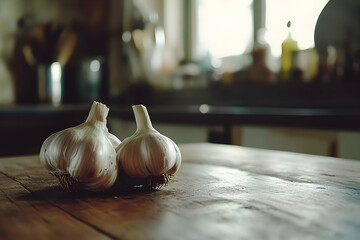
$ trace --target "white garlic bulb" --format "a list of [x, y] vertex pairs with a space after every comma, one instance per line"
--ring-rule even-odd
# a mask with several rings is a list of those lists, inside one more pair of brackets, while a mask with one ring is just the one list
[[148, 187], [155, 188], [167, 183], [168, 177], [174, 174], [179, 168], [181, 164], [181, 154], [177, 145], [169, 138], [161, 134], [153, 128], [146, 107], [142, 105], [134, 105], [133, 110], [135, 117], [137, 128], [136, 132], [131, 136], [125, 139], [116, 150], [117, 152], [117, 161], [120, 171], [124, 173], [131, 178], [136, 179], [143, 179]]
[[64, 188], [75, 191], [81, 189], [92, 191], [102, 191], [111, 187], [116, 180], [117, 174], [116, 153], [115, 148], [122, 142], [109, 132], [106, 126], [106, 119], [109, 109], [103, 104], [98, 102], [94, 102], [87, 118], [85, 122], [77, 126], [63, 130], [53, 134], [46, 139], [42, 145], [40, 152], [40, 160], [42, 164], [56, 176], [59, 178], [60, 182]]

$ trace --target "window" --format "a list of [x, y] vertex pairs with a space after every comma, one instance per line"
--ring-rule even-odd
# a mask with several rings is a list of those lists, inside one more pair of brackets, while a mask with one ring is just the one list
[[[259, 18], [265, 18], [266, 38], [271, 48], [273, 56], [278, 57], [281, 55], [281, 43], [287, 36], [288, 30], [286, 26], [288, 21], [292, 21], [291, 34], [298, 42], [299, 48], [304, 49], [309, 48], [314, 46], [314, 31], [317, 19], [328, 0], [304, 0], [300, 1], [296, 0], [197, 0], [198, 26], [199, 47], [208, 50], [212, 56], [219, 58], [242, 54], [251, 50], [253, 44], [254, 28], [253, 14], [258, 15], [266, 15]], [[265, 7], [265, 11], [254, 12], [253, 7], [255, 1]]]
[[229, 56], [242, 54], [252, 46], [253, 30], [252, 0], [198, 0], [198, 12], [199, 46], [204, 50], [208, 50], [210, 54], [216, 58], [220, 58]]
[[322, 10], [328, 1], [329, 0], [304, 0], [300, 1], [296, 0], [266, 0], [266, 9], [265, 13], [266, 15], [265, 26], [267, 30], [267, 40], [271, 48], [272, 53], [275, 57], [279, 57], [281, 54], [281, 42], [287, 37], [288, 31], [286, 26], [288, 21], [291, 21], [291, 30], [292, 36], [298, 43], [299, 49], [304, 49], [314, 47], [314, 32], [317, 20]]

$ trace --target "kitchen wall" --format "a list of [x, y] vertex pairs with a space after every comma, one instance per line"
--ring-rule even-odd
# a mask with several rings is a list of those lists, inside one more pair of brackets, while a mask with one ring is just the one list
[[318, 155], [329, 156], [360, 160], [360, 132], [344, 131], [323, 130], [309, 129], [289, 128], [258, 126], [238, 126], [233, 129], [233, 144], [249, 147], [287, 151]]

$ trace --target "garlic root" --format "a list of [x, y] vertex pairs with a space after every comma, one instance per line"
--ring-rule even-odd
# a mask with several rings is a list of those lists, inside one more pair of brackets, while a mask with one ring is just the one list
[[70, 174], [63, 172], [59, 172], [60, 171], [51, 173], [49, 173], [57, 178], [58, 178], [60, 184], [62, 188], [69, 192], [78, 192], [82, 190], [83, 188], [80, 183], [70, 176]]

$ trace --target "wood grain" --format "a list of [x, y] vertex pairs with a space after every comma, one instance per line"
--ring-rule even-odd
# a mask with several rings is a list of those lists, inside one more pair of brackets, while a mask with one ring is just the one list
[[[31, 239], [76, 239], [80, 238], [93, 239], [109, 239], [109, 238], [93, 229], [60, 209], [56, 206], [50, 203], [39, 200], [26, 201], [26, 199], [22, 200], [21, 196], [27, 193], [19, 191], [20, 187], [16, 183], [10, 182], [7, 177], [0, 176], [2, 190], [0, 198], [1, 204], [0, 217], [0, 233], [1, 239], [29, 239], [31, 236]], [[16, 199], [19, 195], [21, 199]]]
[[40, 165], [38, 156], [25, 156], [0, 159], [0, 239], [25, 239], [32, 235], [34, 239], [360, 239], [360, 162], [349, 160], [273, 151], [251, 149], [236, 146], [209, 144], [185, 144], [180, 146], [183, 157], [183, 163], [176, 177], [167, 187], [151, 192], [139, 192], [95, 194], [77, 194], [64, 192], [54, 178]]

